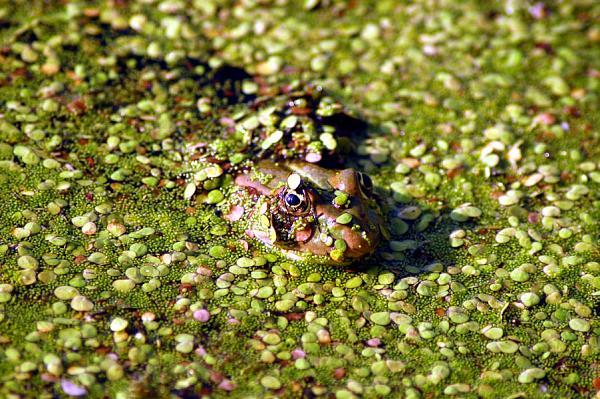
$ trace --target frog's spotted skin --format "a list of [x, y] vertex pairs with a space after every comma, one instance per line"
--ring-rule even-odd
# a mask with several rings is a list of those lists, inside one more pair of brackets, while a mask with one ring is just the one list
[[252, 171], [236, 176], [235, 183], [243, 189], [238, 195], [251, 195], [256, 204], [252, 209], [248, 209], [246, 217], [250, 222], [248, 234], [258, 239], [268, 246], [278, 248], [287, 256], [293, 259], [300, 260], [310, 257], [314, 261], [322, 263], [343, 265], [372, 254], [381, 239], [382, 233], [382, 219], [372, 193], [372, 184], [368, 176], [352, 169], [331, 170], [303, 161], [289, 161], [278, 163], [267, 160], [257, 162]]

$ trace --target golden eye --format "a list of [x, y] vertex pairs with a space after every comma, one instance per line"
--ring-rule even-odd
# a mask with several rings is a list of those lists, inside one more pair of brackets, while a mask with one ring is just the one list
[[370, 177], [366, 174], [357, 171], [357, 175], [360, 189], [364, 195], [368, 197], [372, 195], [373, 189], [373, 183]]

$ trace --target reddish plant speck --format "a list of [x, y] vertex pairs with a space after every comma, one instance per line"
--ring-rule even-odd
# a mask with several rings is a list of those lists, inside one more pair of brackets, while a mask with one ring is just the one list
[[46, 382], [50, 382], [54, 383], [58, 381], [59, 380], [57, 376], [47, 373], [42, 373], [41, 376], [42, 381]]
[[83, 14], [87, 17], [92, 18], [97, 18], [100, 14], [100, 9], [98, 8], [86, 8], [83, 10]]
[[82, 114], [87, 111], [87, 106], [85, 102], [83, 100], [79, 99], [75, 99], [67, 104], [67, 110], [73, 114], [78, 115]]
[[28, 75], [27, 69], [25, 68], [18, 68], [14, 70], [11, 75], [12, 78], [24, 77]]
[[344, 377], [346, 374], [346, 370], [343, 368], [336, 368], [333, 373], [334, 378], [339, 380], [340, 379], [344, 378]]
[[179, 292], [181, 293], [188, 292], [192, 290], [192, 285], [187, 283], [181, 283], [179, 287]]
[[420, 160], [415, 158], [405, 158], [401, 159], [401, 161], [402, 163], [412, 169], [413, 169], [417, 168], [420, 164]]
[[446, 174], [449, 179], [452, 179], [459, 175], [460, 172], [462, 168], [455, 168], [448, 170]]
[[534, 121], [535, 123], [545, 125], [547, 126], [555, 123], [556, 119], [553, 115], [547, 112], [545, 112], [539, 114], [535, 116]]
[[563, 108], [563, 112], [568, 115], [574, 117], [578, 117], [581, 115], [579, 110], [577, 107], [573, 106], [566, 106]]
[[490, 192], [490, 194], [491, 198], [495, 200], [496, 200], [503, 195], [504, 195], [504, 192], [497, 190]]
[[299, 349], [294, 349], [291, 354], [292, 354], [292, 358], [295, 360], [302, 358], [304, 358], [306, 354], [305, 353], [303, 350]]
[[312, 112], [313, 111], [309, 108], [305, 108], [293, 107], [291, 109], [292, 114], [297, 115], [306, 115]]
[[94, 158], [90, 157], [87, 157], [86, 159], [86, 163], [87, 163], [89, 168], [93, 169], [95, 166], [95, 162]]
[[530, 212], [528, 215], [528, 222], [532, 224], [535, 224], [539, 222], [539, 213], [535, 212]]
[[231, 391], [236, 388], [236, 384], [232, 382], [233, 381], [227, 379], [223, 379], [218, 386], [219, 388], [224, 390], [227, 391]]
[[80, 264], [84, 262], [87, 259], [86, 256], [82, 255], [76, 255], [74, 259], [75, 264], [79, 265]]
[[220, 383], [223, 379], [224, 378], [222, 374], [218, 372], [214, 371], [211, 371], [210, 374], [210, 378], [213, 383]]
[[286, 319], [287, 319], [290, 321], [295, 321], [300, 320], [304, 318], [304, 313], [289, 313], [285, 315]]
[[198, 321], [203, 322], [207, 322], [210, 318], [210, 313], [205, 309], [198, 309], [193, 312], [193, 318]]

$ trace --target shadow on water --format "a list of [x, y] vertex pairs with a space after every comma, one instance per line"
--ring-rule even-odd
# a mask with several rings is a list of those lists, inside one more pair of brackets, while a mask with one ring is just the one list
[[[391, 230], [389, 239], [381, 242], [372, 256], [356, 264], [351, 265], [348, 270], [352, 272], [363, 272], [371, 270], [375, 272], [388, 271], [393, 273], [398, 278], [441, 271], [441, 265], [445, 269], [456, 264], [457, 260], [449, 241], [449, 235], [458, 228], [468, 230], [475, 227], [474, 223], [459, 223], [449, 218], [449, 212], [443, 211], [432, 213], [432, 220], [423, 231], [418, 226], [419, 220], [413, 221], [405, 221], [408, 230], [402, 234], [395, 233]], [[379, 185], [374, 187], [381, 197], [380, 205], [386, 217], [385, 227], [389, 230], [393, 229], [394, 219], [398, 220], [398, 216], [406, 207], [423, 205], [417, 201], [409, 203], [394, 203], [389, 187]]]

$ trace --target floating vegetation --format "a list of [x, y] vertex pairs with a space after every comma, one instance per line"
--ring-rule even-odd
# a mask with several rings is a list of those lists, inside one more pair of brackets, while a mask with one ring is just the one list
[[[404, 4], [390, 0], [353, 2], [323, 1], [231, 2], [166, 0], [133, 2], [0, 1], [0, 396], [9, 398], [44, 397], [339, 397], [595, 397], [600, 389], [598, 299], [600, 295], [600, 140], [597, 111], [600, 86], [600, 6], [584, 0], [545, 4], [455, 2]], [[326, 199], [329, 225], [308, 212], [317, 199]], [[311, 238], [319, 242], [291, 255], [285, 251]]]

